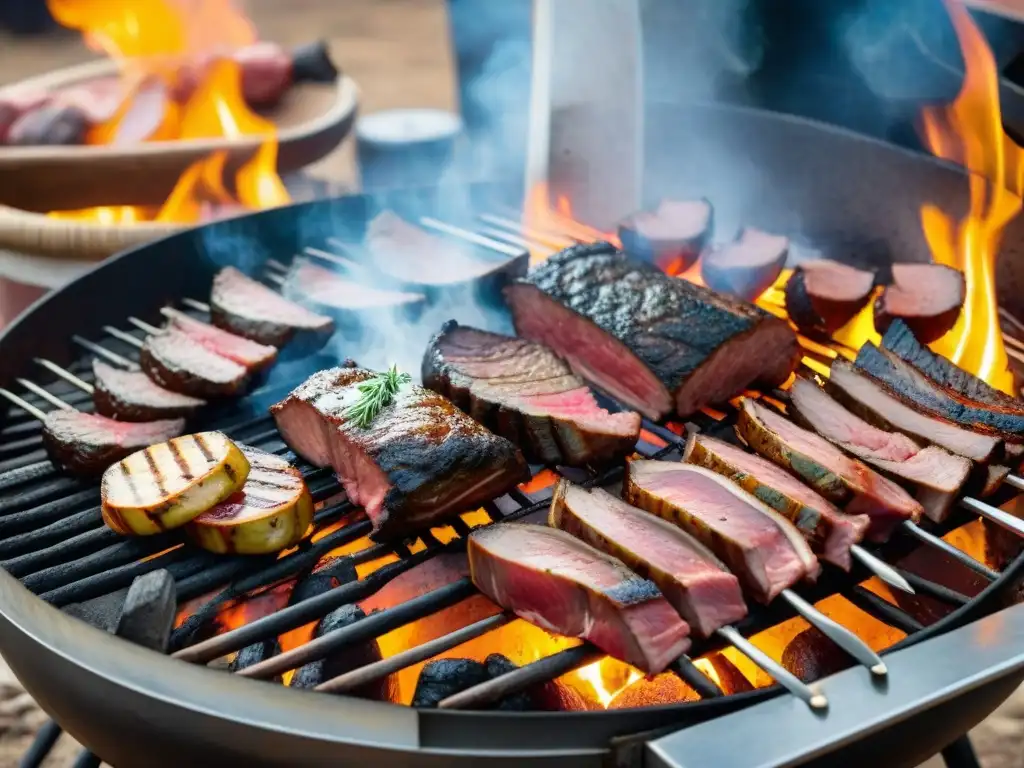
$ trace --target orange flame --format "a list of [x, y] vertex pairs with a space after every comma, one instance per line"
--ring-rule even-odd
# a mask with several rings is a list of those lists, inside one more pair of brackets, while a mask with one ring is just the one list
[[920, 220], [935, 261], [963, 270], [967, 286], [965, 308], [953, 329], [932, 345], [933, 349], [1003, 391], [1012, 392], [1013, 383], [999, 325], [994, 269], [1004, 227], [1020, 212], [1024, 167], [1023, 151], [1003, 133], [999, 99], [998, 69], [984, 37], [962, 5], [952, 0], [945, 2], [963, 51], [966, 66], [963, 84], [954, 102], [946, 107], [926, 107], [921, 114], [923, 140], [934, 155], [963, 165], [969, 171], [970, 213], [956, 225], [946, 214], [932, 206], [923, 206]]
[[530, 248], [532, 262], [536, 263], [542, 261], [551, 254], [551, 247], [561, 248], [571, 245], [576, 241], [589, 242], [605, 240], [617, 246], [622, 245], [615, 233], [603, 232], [573, 219], [573, 212], [570, 200], [564, 195], [559, 195], [553, 208], [551, 204], [550, 190], [546, 182], [541, 182], [528, 191], [524, 204], [523, 222], [528, 239], [537, 243]]
[[[165, 107], [160, 124], [147, 139], [159, 140], [254, 136], [265, 138], [255, 153], [236, 172], [234, 195], [228, 193], [222, 180], [227, 157], [220, 152], [192, 165], [182, 175], [174, 191], [157, 212], [130, 206], [53, 213], [57, 217], [117, 225], [137, 221], [198, 222], [211, 205], [232, 207], [236, 201], [249, 210], [285, 205], [291, 200], [277, 172], [277, 144], [275, 124], [251, 110], [244, 99], [240, 64], [222, 54], [254, 43], [258, 39], [251, 23], [230, 0], [48, 0], [48, 6], [55, 19], [66, 27], [80, 30], [89, 46], [117, 60], [121, 74], [122, 103], [110, 119], [90, 130], [90, 143], [110, 143], [141, 90], [154, 81], [162, 82], [166, 90]], [[198, 83], [184, 104], [170, 100], [185, 70], [198, 76]]]

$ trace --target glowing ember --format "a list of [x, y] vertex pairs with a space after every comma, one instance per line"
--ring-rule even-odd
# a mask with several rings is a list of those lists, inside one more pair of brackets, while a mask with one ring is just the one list
[[926, 205], [921, 212], [922, 226], [936, 261], [963, 270], [967, 285], [965, 308], [953, 329], [932, 345], [933, 349], [1005, 392], [1011, 392], [1013, 383], [999, 325], [995, 278], [995, 264], [1003, 229], [1020, 212], [1022, 184], [1022, 150], [1003, 133], [998, 90], [998, 73], [991, 50], [966, 9], [956, 2], [948, 0], [946, 4], [963, 52], [966, 73], [960, 92], [951, 106], [925, 108], [921, 115], [924, 140], [934, 155], [960, 164], [969, 169], [970, 213], [956, 225], [941, 211]]
[[[55, 19], [66, 27], [80, 30], [89, 46], [117, 60], [121, 76], [121, 104], [109, 120], [90, 131], [88, 142], [102, 144], [113, 142], [120, 127], [142, 109], [141, 100], [155, 98], [160, 120], [148, 134], [146, 141], [253, 136], [266, 137], [255, 154], [240, 167], [235, 175], [234, 194], [228, 192], [223, 179], [226, 155], [220, 151], [186, 169], [165, 204], [158, 210], [126, 206], [51, 213], [57, 218], [111, 225], [153, 220], [164, 222], [196, 222], [218, 213], [262, 209], [287, 204], [291, 200], [277, 172], [277, 144], [275, 124], [255, 113], [244, 101], [240, 65], [224, 54], [256, 42], [256, 35], [250, 21], [228, 0], [48, 0], [48, 6]], [[183, 104], [172, 100], [172, 94], [180, 93], [186, 77], [198, 78], [194, 88]]]

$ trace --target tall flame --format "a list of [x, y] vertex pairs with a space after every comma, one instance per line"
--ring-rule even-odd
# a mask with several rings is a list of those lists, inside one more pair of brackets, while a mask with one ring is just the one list
[[117, 60], [121, 74], [122, 103], [110, 119], [90, 130], [89, 143], [109, 143], [141, 93], [156, 82], [172, 94], [186, 73], [198, 77], [198, 82], [183, 105], [165, 97], [162, 121], [148, 140], [157, 140], [255, 136], [264, 138], [256, 153], [237, 170], [234, 196], [228, 193], [222, 179], [227, 157], [218, 152], [188, 168], [159, 212], [127, 207], [53, 213], [61, 218], [89, 219], [102, 223], [124, 223], [154, 219], [158, 221], [198, 221], [209, 205], [233, 206], [235, 199], [245, 208], [260, 209], [286, 204], [291, 200], [276, 170], [278, 149], [275, 124], [251, 110], [244, 97], [240, 64], [223, 54], [254, 43], [257, 39], [254, 27], [231, 0], [48, 0], [48, 6], [55, 19], [66, 27], [80, 30], [89, 46]]
[[921, 116], [923, 140], [934, 155], [960, 164], [969, 170], [970, 212], [957, 225], [943, 212], [932, 206], [923, 206], [921, 213], [922, 228], [936, 261], [963, 270], [967, 286], [965, 306], [955, 327], [933, 344], [931, 348], [1005, 392], [1012, 392], [1013, 382], [1000, 330], [994, 268], [1004, 227], [1021, 211], [1021, 192], [1024, 187], [1024, 153], [1003, 131], [1000, 111], [998, 71], [991, 50], [966, 9], [956, 0], [945, 1], [963, 52], [966, 72], [960, 92], [951, 105], [925, 108]]

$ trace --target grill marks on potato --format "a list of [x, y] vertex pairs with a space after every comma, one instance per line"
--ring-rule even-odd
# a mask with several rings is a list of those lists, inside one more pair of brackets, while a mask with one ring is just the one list
[[150, 446], [129, 456], [106, 471], [101, 486], [103, 518], [113, 530], [126, 534], [149, 535], [183, 525], [240, 489], [250, 472], [249, 462], [237, 446], [220, 433], [208, 432], [184, 436]]

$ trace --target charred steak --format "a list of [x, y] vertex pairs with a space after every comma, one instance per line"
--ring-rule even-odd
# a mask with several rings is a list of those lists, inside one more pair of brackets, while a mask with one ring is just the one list
[[285, 298], [261, 283], [247, 276], [233, 267], [226, 267], [215, 276], [210, 298], [211, 316], [214, 325], [230, 332], [262, 344], [281, 347], [300, 334], [311, 348], [320, 348], [334, 331], [333, 319], [315, 313]]
[[900, 319], [892, 322], [882, 339], [882, 348], [890, 352], [911, 365], [938, 384], [954, 392], [969, 401], [1024, 417], [1024, 402], [991, 386], [981, 379], [966, 371], [947, 359], [932, 352], [917, 339], [909, 326]]
[[448, 321], [433, 338], [427, 348], [422, 365], [422, 380], [426, 386], [448, 397], [458, 406], [496, 433], [522, 447], [528, 459], [549, 464], [563, 464], [571, 466], [601, 466], [632, 453], [639, 436], [641, 416], [634, 412], [612, 414], [600, 407], [583, 381], [573, 374], [567, 363], [544, 345], [458, 325], [455, 321]]
[[865, 515], [851, 515], [843, 512], [820, 495], [778, 466], [737, 446], [704, 435], [694, 435], [687, 443], [684, 460], [722, 474], [790, 520], [803, 535], [818, 556], [846, 570], [851, 566], [850, 547], [863, 539], [871, 520]]
[[506, 439], [496, 436], [463, 413], [444, 397], [423, 387], [405, 383], [389, 404], [382, 408], [368, 427], [360, 427], [345, 412], [362, 397], [358, 386], [376, 376], [374, 372], [357, 368], [336, 368], [317, 372], [271, 410], [281, 434], [294, 451], [318, 467], [332, 466], [353, 504], [364, 507], [378, 536], [399, 535], [420, 529], [462, 512], [469, 511], [529, 479], [529, 470], [519, 450]]
[[626, 404], [657, 420], [673, 411], [685, 417], [706, 404], [727, 401], [755, 381], [774, 387], [784, 382], [793, 371], [800, 355], [796, 337], [787, 323], [747, 303], [666, 275], [652, 265], [627, 258], [607, 242], [571, 247], [555, 255], [505, 290], [519, 335], [546, 344], [568, 361], [575, 371]]
[[813, 382], [799, 376], [790, 388], [791, 412], [797, 422], [811, 429], [843, 449], [890, 475], [911, 482], [917, 490], [916, 496], [930, 519], [941, 522], [971, 473], [972, 464], [968, 459], [952, 454], [937, 446], [923, 447], [905, 435], [878, 429], [844, 408]]
[[623, 492], [628, 502], [680, 526], [714, 552], [737, 576], [759, 602], [768, 603], [783, 590], [804, 579], [815, 579], [821, 569], [806, 541], [789, 521], [726, 478], [702, 467], [676, 462], [637, 460], [628, 463]]
[[101, 474], [111, 465], [137, 451], [168, 440], [183, 433], [185, 423], [183, 419], [172, 419], [138, 423], [118, 421], [99, 415], [61, 409], [47, 413], [43, 423], [42, 438], [47, 452], [54, 463], [73, 475], [88, 476]]
[[611, 656], [632, 664], [649, 674], [658, 674], [690, 647], [689, 628], [652, 582], [641, 578], [617, 560], [593, 548], [565, 532], [550, 527], [520, 523], [501, 523], [476, 529], [469, 537], [468, 552], [472, 582], [490, 599], [528, 621], [553, 633], [586, 639]]
[[1024, 438], [1024, 417], [1000, 408], [994, 408], [959, 397], [954, 393], [931, 380], [917, 369], [894, 354], [867, 341], [861, 348], [855, 360], [855, 367], [886, 386], [891, 393], [907, 404], [919, 410], [979, 433], [993, 435], [1012, 442], [1021, 442]]
[[738, 580], [709, 549], [677, 526], [632, 506], [602, 489], [584, 489], [563, 479], [558, 484], [553, 495], [548, 523], [573, 535], [590, 545], [620, 560], [640, 575], [653, 581], [696, 633], [705, 638], [721, 627], [740, 620], [748, 614]]
[[848, 456], [825, 439], [794, 424], [786, 418], [749, 398], [745, 398], [741, 405], [736, 430], [741, 439], [756, 451], [801, 478], [828, 499], [843, 506], [849, 514], [867, 514], [873, 522], [868, 536], [874, 540], [886, 540], [895, 526], [904, 520], [917, 521], [923, 508], [898, 485], [878, 474], [861, 462]]
[[123, 421], [142, 422], [189, 416], [205, 404], [203, 400], [174, 392], [157, 385], [143, 372], [115, 368], [96, 359], [93, 364], [94, 380], [93, 400], [97, 412], [101, 415]]

